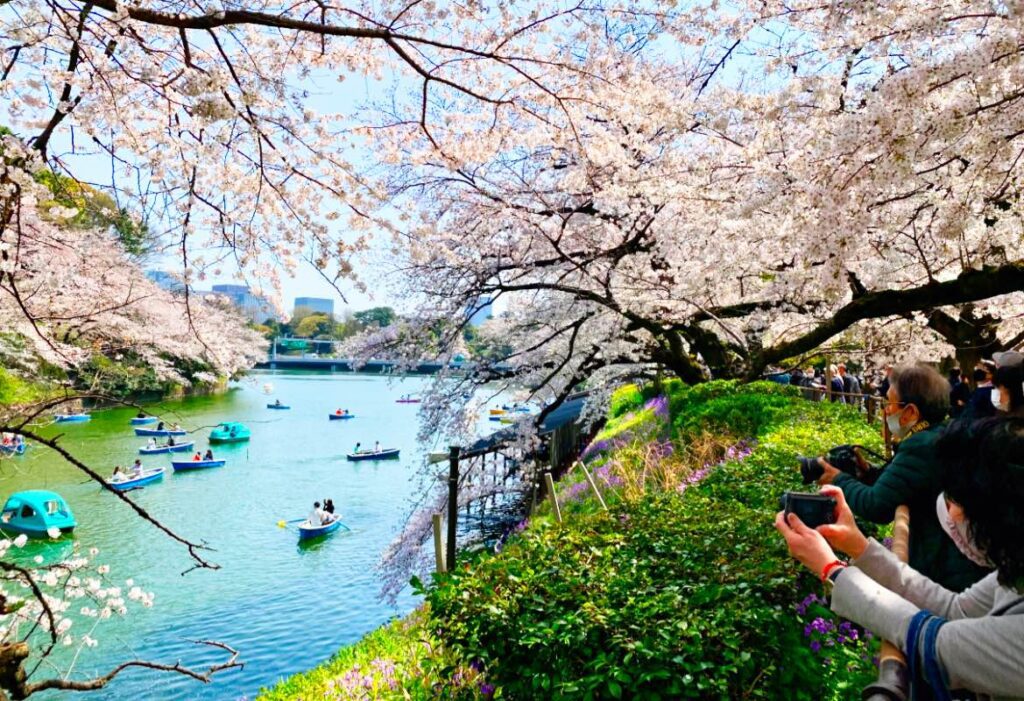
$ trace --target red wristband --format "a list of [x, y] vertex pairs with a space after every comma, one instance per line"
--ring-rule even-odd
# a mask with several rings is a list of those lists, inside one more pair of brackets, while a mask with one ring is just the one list
[[835, 560], [827, 564], [824, 568], [821, 574], [821, 581], [824, 582], [828, 579], [829, 575], [835, 568], [840, 567], [845, 567], [847, 564], [839, 560]]

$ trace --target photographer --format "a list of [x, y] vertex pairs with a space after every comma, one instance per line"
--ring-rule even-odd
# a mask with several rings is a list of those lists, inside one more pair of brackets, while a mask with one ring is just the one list
[[[937, 698], [950, 698], [948, 689], [972, 691], [980, 698], [1024, 699], [1024, 494], [1024, 418], [995, 418], [953, 424], [937, 444], [943, 460], [943, 482], [950, 515], [970, 537], [972, 547], [990, 560], [998, 569], [961, 594], [950, 592], [900, 561], [875, 540], [869, 540], [858, 530], [841, 489], [826, 486], [822, 492], [836, 499], [835, 523], [811, 530], [792, 514], [778, 513], [775, 525], [783, 535], [792, 555], [822, 579], [834, 585], [831, 606], [836, 613], [869, 629], [898, 646], [907, 656], [912, 669], [920, 669], [919, 684], [927, 683]], [[837, 561], [833, 547], [853, 557], [849, 567]], [[911, 519], [911, 533], [917, 527]]]
[[903, 365], [892, 370], [884, 416], [896, 443], [894, 457], [870, 486], [831, 465], [823, 458], [819, 459], [823, 472], [817, 483], [841, 487], [854, 514], [870, 522], [885, 524], [894, 521], [896, 506], [907, 504], [914, 527], [910, 542], [910, 566], [953, 591], [961, 591], [983, 577], [987, 571], [964, 556], [942, 529], [936, 514], [935, 503], [940, 490], [940, 462], [935, 446], [940, 434], [940, 427], [949, 407], [949, 385], [939, 373], [926, 365]]

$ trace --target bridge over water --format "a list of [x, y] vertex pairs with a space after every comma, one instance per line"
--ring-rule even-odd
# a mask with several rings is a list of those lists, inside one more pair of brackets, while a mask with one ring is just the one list
[[[290, 369], [313, 370], [325, 372], [355, 372], [375, 374], [390, 374], [395, 372], [403, 363], [386, 359], [372, 359], [361, 364], [350, 358], [337, 357], [332, 354], [338, 341], [314, 339], [301, 339], [278, 337], [271, 345], [267, 361], [255, 364], [258, 369]], [[422, 360], [414, 366], [400, 371], [408, 374], [427, 375], [435, 374], [446, 368], [456, 371], [469, 371], [477, 367], [475, 362], [458, 360], [445, 363], [434, 360]], [[507, 365], [492, 366], [491, 371], [500, 375], [511, 374], [512, 368]], [[290, 350], [300, 350], [301, 354], [297, 355], [281, 354], [279, 348]], [[314, 352], [301, 352], [310, 349]]]

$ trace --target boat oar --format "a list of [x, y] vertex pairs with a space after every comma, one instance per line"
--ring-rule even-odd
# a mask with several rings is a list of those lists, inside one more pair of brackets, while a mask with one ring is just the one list
[[289, 521], [279, 520], [277, 523], [278, 527], [285, 528], [289, 524], [299, 523], [305, 521], [305, 518], [300, 518], [298, 519], [294, 519]]

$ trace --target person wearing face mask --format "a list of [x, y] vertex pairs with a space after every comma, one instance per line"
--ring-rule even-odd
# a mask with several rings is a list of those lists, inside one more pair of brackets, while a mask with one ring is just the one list
[[993, 377], [993, 386], [991, 390], [991, 402], [1001, 415], [1024, 416], [1024, 355], [1015, 351], [1000, 353], [994, 353], [993, 358], [997, 367]]
[[[962, 691], [972, 693], [977, 701], [1024, 699], [1024, 507], [1024, 419], [995, 417], [974, 422], [955, 421], [936, 443], [942, 459], [942, 483], [949, 516], [974, 556], [998, 568], [973, 586], [959, 594], [943, 587], [899, 560], [875, 540], [866, 538], [857, 527], [842, 490], [832, 485], [821, 490], [836, 499], [836, 523], [810, 529], [792, 514], [778, 513], [775, 524], [784, 537], [791, 554], [832, 588], [831, 610], [896, 644], [917, 671], [914, 698], [963, 699]], [[848, 564], [837, 560], [835, 549], [852, 557]], [[917, 528], [911, 518], [911, 534]]]
[[902, 504], [908, 505], [913, 526], [910, 539], [910, 565], [950, 590], [961, 591], [983, 577], [988, 571], [962, 554], [944, 531], [936, 513], [936, 500], [941, 491], [941, 465], [936, 449], [942, 423], [949, 409], [949, 384], [937, 371], [925, 365], [901, 365], [893, 369], [883, 414], [894, 441], [894, 456], [871, 485], [863, 483], [819, 458], [819, 463], [824, 471], [818, 484], [834, 484], [842, 489], [854, 514], [872, 523], [885, 524], [894, 521], [896, 507]]
[[992, 402], [992, 381], [996, 368], [995, 363], [989, 360], [982, 360], [974, 369], [973, 378], [975, 382], [975, 386], [963, 415], [961, 418], [967, 420], [990, 417], [995, 415], [996, 410]]

